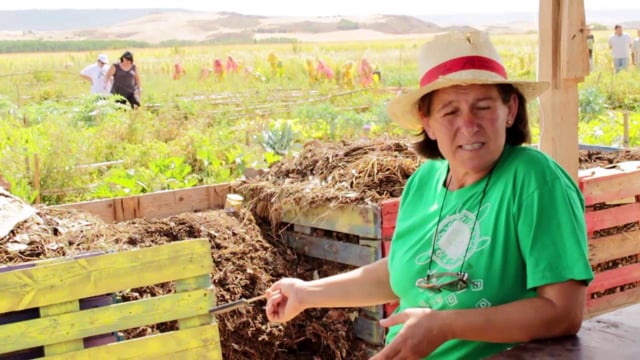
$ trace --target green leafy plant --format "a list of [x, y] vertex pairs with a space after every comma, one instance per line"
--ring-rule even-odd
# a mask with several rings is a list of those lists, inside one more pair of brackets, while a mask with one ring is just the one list
[[584, 121], [588, 121], [599, 117], [607, 108], [606, 96], [602, 93], [600, 89], [596, 87], [587, 87], [579, 90], [579, 107], [580, 119]]
[[294, 139], [294, 132], [291, 123], [287, 121], [276, 121], [273, 125], [263, 131], [262, 134], [261, 144], [266, 151], [282, 156], [286, 155], [289, 151]]

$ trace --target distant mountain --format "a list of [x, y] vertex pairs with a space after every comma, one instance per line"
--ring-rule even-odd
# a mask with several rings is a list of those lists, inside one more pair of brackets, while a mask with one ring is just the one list
[[[179, 11], [175, 9], [126, 9], [84, 10], [62, 9], [58, 10], [32, 10], [0, 11], [0, 30], [13, 31], [42, 31], [73, 30], [104, 27], [131, 20], [147, 15], [159, 12], [164, 12]], [[179, 10], [184, 12], [188, 10]]]
[[[447, 26], [464, 25], [476, 27], [502, 26], [506, 24], [531, 24], [537, 27], [538, 17], [538, 12], [507, 12], [505, 13], [470, 13], [423, 15], [417, 15], [416, 17], [424, 21], [431, 22], [440, 26]], [[586, 23], [596, 23], [612, 27], [614, 24], [628, 24], [628, 27], [640, 23], [640, 9], [618, 9], [614, 10], [585, 11]]]
[[134, 40], [155, 43], [174, 40], [202, 42], [206, 41], [245, 42], [258, 38], [297, 39], [303, 41], [323, 41], [342, 40], [336, 33], [349, 33], [349, 40], [361, 38], [379, 38], [387, 36], [406, 36], [412, 34], [422, 34], [443, 31], [442, 27], [410, 16], [402, 15], [390, 15], [315, 17], [267, 17], [226, 12], [205, 12], [174, 10], [145, 9], [147, 10], [46, 10], [6, 11], [0, 12], [0, 39], [9, 40], [25, 40], [29, 39], [48, 40]]
[[[80, 10], [63, 9], [59, 10], [38, 10], [0, 11], [0, 39], [9, 40], [37, 39], [42, 40], [134, 40], [155, 43], [174, 40], [202, 42], [206, 41], [245, 42], [265, 38], [294, 39], [302, 41], [319, 41], [362, 40], [412, 36], [469, 27], [483, 28], [493, 32], [529, 32], [537, 30], [537, 12], [484, 14], [426, 15], [411, 16], [401, 15], [339, 16], [307, 17], [268, 17], [225, 12], [204, 12], [175, 9], [142, 9]], [[613, 10], [594, 13], [587, 11], [587, 22], [610, 26], [619, 22], [628, 29], [636, 25], [640, 19], [640, 10]]]

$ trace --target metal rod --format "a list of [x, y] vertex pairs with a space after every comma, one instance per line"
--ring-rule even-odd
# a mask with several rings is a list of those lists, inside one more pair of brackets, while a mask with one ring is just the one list
[[262, 295], [248, 299], [243, 298], [232, 302], [221, 305], [216, 306], [210, 309], [209, 308], [209, 313], [216, 314], [216, 315], [226, 313], [248, 305], [256, 301], [266, 299], [266, 295]]

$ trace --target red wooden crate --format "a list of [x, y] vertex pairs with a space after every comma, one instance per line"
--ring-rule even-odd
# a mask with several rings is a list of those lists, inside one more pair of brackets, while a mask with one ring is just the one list
[[[637, 257], [640, 253], [640, 232], [637, 225], [640, 220], [640, 162], [634, 161], [621, 163], [609, 168], [598, 168], [581, 171], [579, 183], [587, 208], [585, 215], [589, 237], [590, 262], [595, 271], [595, 278], [588, 288], [587, 315], [591, 316], [640, 301], [640, 264]], [[596, 232], [607, 229], [611, 234]]]

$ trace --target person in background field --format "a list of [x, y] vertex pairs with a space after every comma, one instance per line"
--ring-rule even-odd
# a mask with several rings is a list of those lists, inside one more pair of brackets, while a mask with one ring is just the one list
[[225, 69], [221, 59], [216, 58], [214, 61], [213, 66], [213, 70], [217, 80], [221, 80], [224, 79], [225, 73]]
[[113, 84], [111, 90], [111, 94], [123, 96], [125, 100], [118, 100], [119, 103], [125, 104], [128, 102], [133, 109], [139, 108], [140, 104], [141, 86], [139, 73], [135, 64], [133, 54], [129, 51], [125, 51], [120, 58], [120, 63], [114, 63], [109, 69], [106, 75], [104, 83], [105, 89], [108, 83], [113, 77]]
[[627, 34], [623, 32], [621, 25], [615, 25], [614, 30], [614, 34], [610, 36], [608, 41], [610, 50], [611, 48], [614, 67], [616, 73], [624, 69], [628, 66], [629, 62], [629, 53], [631, 46], [631, 37]]
[[593, 26], [590, 25], [585, 28], [585, 32], [587, 44], [588, 51], [589, 67], [590, 72], [594, 72], [594, 63], [593, 56], [595, 39], [592, 33]]
[[330, 66], [320, 59], [318, 59], [317, 62], [316, 69], [316, 73], [319, 79], [322, 80], [333, 80], [334, 76], [334, 73]]
[[181, 61], [177, 56], [174, 62], [174, 67], [173, 80], [180, 80], [182, 76], [186, 75], [186, 71], [182, 65]]
[[234, 58], [230, 55], [227, 56], [226, 65], [226, 72], [229, 73], [238, 73], [239, 71], [239, 67], [237, 63]]
[[632, 49], [632, 63], [635, 65], [636, 69], [640, 70], [640, 26], [637, 30], [637, 38], [633, 40]]
[[538, 150], [521, 145], [531, 140], [525, 102], [535, 99], [548, 88], [548, 83], [509, 80], [506, 71], [486, 32], [473, 31], [468, 33], [457, 32], [438, 35], [420, 49], [418, 62], [420, 88], [393, 98], [388, 105], [388, 115], [399, 125], [418, 134], [422, 140], [415, 144], [417, 152], [430, 160], [424, 162], [408, 180], [402, 194], [389, 256], [376, 262], [348, 272], [312, 281], [284, 278], [271, 285], [265, 293], [267, 297], [266, 314], [271, 322], [287, 322], [305, 309], [316, 307], [358, 307], [382, 304], [399, 299], [399, 305], [391, 316], [379, 322], [388, 329], [386, 346], [371, 359], [481, 359], [503, 351], [518, 343], [536, 339], [576, 334], [581, 326], [586, 297], [586, 289], [593, 276], [587, 253], [587, 235], [582, 194], [572, 178], [550, 157]]
[[111, 83], [109, 82], [105, 83], [105, 77], [109, 68], [108, 63], [108, 57], [104, 54], [100, 54], [97, 58], [96, 63], [89, 65], [80, 71], [80, 76], [90, 82], [91, 86], [89, 91], [93, 94], [107, 95], [110, 93]]
[[373, 70], [371, 65], [367, 59], [363, 57], [360, 62], [358, 68], [359, 78], [361, 87], [365, 88], [370, 86], [373, 82]]

